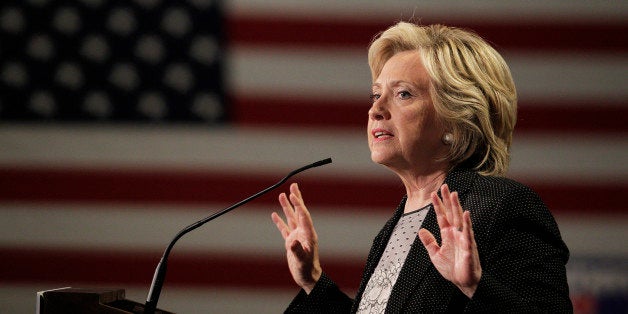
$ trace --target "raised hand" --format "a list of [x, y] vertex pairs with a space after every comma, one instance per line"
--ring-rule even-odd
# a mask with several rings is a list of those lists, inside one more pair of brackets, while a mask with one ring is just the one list
[[471, 298], [475, 292], [482, 273], [478, 252], [471, 223], [470, 215], [468, 211], [463, 212], [457, 192], [450, 193], [448, 186], [444, 184], [441, 188], [442, 202], [435, 191], [431, 196], [440, 230], [442, 242], [440, 246], [431, 232], [425, 229], [419, 230], [419, 236], [428, 253], [433, 264], [442, 276], [457, 286], [467, 297]]
[[286, 222], [274, 211], [271, 217], [285, 241], [286, 254], [289, 268], [295, 282], [309, 294], [322, 274], [322, 270], [320, 265], [318, 251], [318, 239], [310, 214], [305, 205], [300, 191], [297, 184], [293, 183], [290, 187], [290, 192], [289, 200], [285, 193], [281, 193], [278, 198], [281, 206], [286, 217]]

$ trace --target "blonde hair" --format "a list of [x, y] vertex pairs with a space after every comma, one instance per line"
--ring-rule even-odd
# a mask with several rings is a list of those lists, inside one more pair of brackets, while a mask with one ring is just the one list
[[515, 86], [509, 68], [499, 53], [480, 37], [472, 32], [457, 28], [440, 25], [420, 26], [406, 22], [400, 22], [377, 35], [369, 47], [368, 59], [373, 81], [378, 77], [385, 63], [396, 53], [406, 51], [418, 51], [423, 64], [430, 76], [430, 92], [436, 112], [447, 131], [453, 135], [449, 153], [445, 158], [454, 166], [461, 165], [472, 168], [484, 175], [504, 175], [507, 171], [510, 158], [508, 153], [516, 120], [516, 109], [517, 99]]

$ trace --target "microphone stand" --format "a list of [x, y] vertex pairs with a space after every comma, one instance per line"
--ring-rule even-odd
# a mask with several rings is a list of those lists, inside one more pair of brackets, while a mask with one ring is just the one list
[[148, 314], [154, 314], [156, 309], [160, 294], [165, 278], [167, 267], [167, 260], [171, 250], [177, 241], [186, 234], [198, 228], [208, 222], [215, 219], [236, 208], [278, 187], [291, 177], [299, 173], [308, 169], [321, 166], [332, 162], [331, 158], [327, 158], [302, 167], [292, 171], [285, 177], [275, 184], [245, 199], [188, 226], [179, 232], [172, 240], [164, 252], [162, 257], [156, 268], [150, 289], [148, 294], [143, 313]]

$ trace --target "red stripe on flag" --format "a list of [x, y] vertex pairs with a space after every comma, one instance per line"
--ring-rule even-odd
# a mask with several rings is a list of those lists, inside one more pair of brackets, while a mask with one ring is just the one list
[[541, 101], [520, 105], [518, 109], [518, 121], [514, 132], [526, 132], [530, 131], [535, 132], [557, 132], [580, 133], [611, 133], [628, 134], [628, 123], [625, 122], [628, 115], [628, 106], [624, 103], [608, 103], [605, 99], [598, 102], [577, 103], [573, 102], [568, 105], [556, 105], [556, 103], [543, 102]]
[[[92, 202], [122, 202], [155, 204], [160, 203], [194, 204], [217, 203], [234, 203], [251, 195], [279, 181], [284, 176], [280, 173], [275, 177], [251, 173], [238, 175], [233, 173], [200, 171], [116, 169], [102, 170], [86, 168], [28, 168], [0, 167], [0, 201], [64, 202], [69, 201]], [[303, 188], [307, 190], [309, 200], [323, 205], [348, 206], [354, 205], [383, 206], [395, 206], [404, 191], [401, 185], [389, 184], [378, 185], [377, 193], [366, 193], [371, 187], [367, 180], [319, 179], [310, 177], [294, 178], [290, 181], [302, 181]], [[277, 205], [277, 196], [282, 189], [277, 190], [255, 200], [256, 204]], [[345, 195], [360, 195], [360, 197], [349, 198]], [[287, 184], [282, 188], [285, 192]]]
[[[424, 24], [443, 23], [473, 30], [500, 49], [560, 51], [572, 50], [585, 51], [609, 51], [624, 52], [628, 47], [628, 39], [624, 34], [628, 33], [628, 23], [611, 21], [579, 22], [575, 19], [569, 22], [533, 21], [524, 23], [507, 21], [442, 21], [425, 18], [420, 21]], [[376, 34], [391, 26], [393, 20], [362, 19], [358, 20], [314, 18], [295, 18], [279, 16], [268, 17], [238, 15], [226, 17], [227, 37], [231, 45], [273, 45], [277, 46], [354, 47], [365, 48]]]
[[[0, 172], [0, 201], [53, 202], [97, 202], [157, 204], [185, 204], [234, 203], [251, 195], [277, 182], [283, 175], [272, 176], [251, 174], [241, 175], [230, 173], [194, 171], [116, 169], [106, 170], [71, 168], [15, 168], [1, 167]], [[390, 210], [394, 209], [405, 191], [401, 183], [394, 180], [373, 182], [368, 178], [323, 178], [309, 176], [291, 180], [300, 181], [303, 190], [307, 192], [307, 203], [334, 208], [345, 207], [358, 208], [362, 211], [367, 209]], [[551, 184], [540, 182], [527, 182], [538, 193], [553, 212], [578, 213], [582, 214], [591, 213], [627, 214], [624, 196], [628, 188], [625, 183], [610, 184], [582, 183], [571, 183]], [[281, 189], [253, 201], [266, 206], [277, 206], [277, 196]]]
[[[232, 121], [239, 125], [260, 126], [307, 127], [342, 128], [365, 128], [368, 117], [367, 113], [371, 104], [365, 95], [365, 101], [317, 100], [283, 97], [251, 97], [235, 95], [231, 97], [232, 103], [231, 111]], [[586, 102], [565, 104], [560, 104], [541, 101], [536, 101], [520, 104], [518, 110], [518, 121], [515, 132], [545, 132], [612, 133], [628, 133], [628, 125], [625, 120], [628, 115], [628, 107], [623, 103], [615, 103], [604, 101], [593, 103]]]
[[[57, 284], [66, 286], [122, 284], [129, 285], [146, 285], [147, 292], [161, 254], [142, 251], [120, 250], [89, 250], [67, 249], [0, 247], [0, 277], [3, 283], [42, 283]], [[257, 255], [247, 255], [199, 253], [192, 254], [176, 252], [175, 248], [169, 259], [164, 289], [174, 286], [214, 286], [240, 288], [292, 289], [296, 292], [298, 288], [292, 279], [283, 255], [275, 257], [264, 257]], [[324, 266], [326, 272], [333, 276], [334, 280], [342, 287], [357, 290], [363, 267], [363, 261], [326, 259]]]

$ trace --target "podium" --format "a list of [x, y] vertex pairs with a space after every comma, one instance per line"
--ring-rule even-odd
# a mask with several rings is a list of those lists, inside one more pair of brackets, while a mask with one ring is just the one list
[[[144, 312], [144, 304], [125, 299], [125, 289], [85, 289], [68, 287], [57, 289], [37, 292], [37, 299], [36, 314], [82, 313], [119, 314], [140, 314]], [[158, 314], [173, 314], [173, 313], [158, 309], [154, 312]]]

